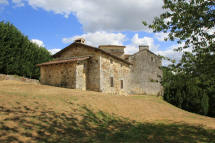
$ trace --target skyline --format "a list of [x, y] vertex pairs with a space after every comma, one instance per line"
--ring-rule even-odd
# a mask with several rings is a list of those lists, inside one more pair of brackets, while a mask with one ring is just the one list
[[[76, 38], [81, 37], [85, 38], [87, 44], [95, 46], [107, 44], [122, 45], [126, 46], [125, 53], [128, 54], [132, 54], [138, 51], [139, 45], [149, 45], [151, 51], [157, 54], [178, 60], [179, 60], [182, 54], [172, 50], [177, 46], [176, 42], [165, 42], [164, 37], [168, 34], [162, 33], [154, 33], [143, 25], [142, 21], [152, 22], [153, 18], [160, 15], [163, 12], [162, 7], [162, 1], [150, 0], [120, 0], [116, 2], [112, 0], [105, 0], [101, 2], [100, 0], [77, 0], [73, 1], [69, 0], [61, 0], [60, 2], [56, 0], [0, 0], [0, 21], [10, 22], [16, 26], [24, 35], [28, 36], [31, 41], [46, 48], [53, 54], [71, 44]], [[166, 65], [168, 63], [165, 62], [162, 64]]]

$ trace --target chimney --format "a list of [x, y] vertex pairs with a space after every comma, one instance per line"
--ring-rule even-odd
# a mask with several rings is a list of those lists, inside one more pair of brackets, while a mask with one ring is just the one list
[[149, 46], [147, 45], [139, 45], [139, 51], [145, 50], [149, 50]]
[[80, 43], [84, 44], [85, 43], [85, 39], [83, 38], [78, 38], [73, 42]]

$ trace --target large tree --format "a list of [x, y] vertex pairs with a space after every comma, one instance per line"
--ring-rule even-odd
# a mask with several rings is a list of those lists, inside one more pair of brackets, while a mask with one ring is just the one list
[[40, 75], [39, 68], [35, 65], [46, 61], [47, 61], [51, 59], [51, 55], [50, 54], [44, 47], [40, 47], [37, 45], [33, 43], [25, 36], [13, 25], [8, 22], [7, 23], [3, 22], [0, 22], [0, 73], [7, 74], [13, 74], [38, 79]]
[[[215, 116], [215, 32], [215, 0], [164, 0], [163, 8], [165, 12], [160, 15], [161, 16], [155, 18], [152, 24], [148, 25], [155, 32], [161, 32], [168, 33], [168, 37], [164, 40], [178, 41], [176, 42], [181, 45], [176, 50], [183, 53], [182, 59], [176, 64], [172, 64], [167, 68], [165, 68], [166, 77], [163, 80], [163, 84], [165, 91], [164, 95], [166, 98], [166, 100], [174, 104], [179, 107], [195, 112], [207, 115]], [[196, 109], [192, 109], [195, 104]], [[167, 69], [171, 72], [168, 74]], [[175, 74], [170, 74], [174, 71]]]

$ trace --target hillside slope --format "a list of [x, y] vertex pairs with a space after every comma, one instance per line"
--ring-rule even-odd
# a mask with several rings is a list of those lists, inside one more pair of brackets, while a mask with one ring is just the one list
[[161, 142], [165, 143], [168, 142], [173, 143], [181, 142], [185, 143], [206, 142], [210, 143], [215, 142], [215, 119], [187, 112], [177, 108], [156, 97], [150, 96], [125, 96], [111, 95], [88, 91], [81, 91], [35, 84], [9, 80], [0, 81], [0, 143], [9, 142], [48, 142], [52, 143], [67, 142], [129, 142], [148, 142], [156, 143]]

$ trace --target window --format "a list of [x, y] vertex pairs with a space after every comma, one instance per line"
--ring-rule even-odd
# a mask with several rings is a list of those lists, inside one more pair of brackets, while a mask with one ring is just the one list
[[114, 84], [113, 77], [110, 77], [110, 86], [113, 87], [114, 87]]
[[120, 64], [121, 67], [124, 65]]
[[121, 80], [121, 89], [123, 89], [123, 80]]
[[113, 60], [111, 58], [110, 61], [111, 65], [113, 62]]

